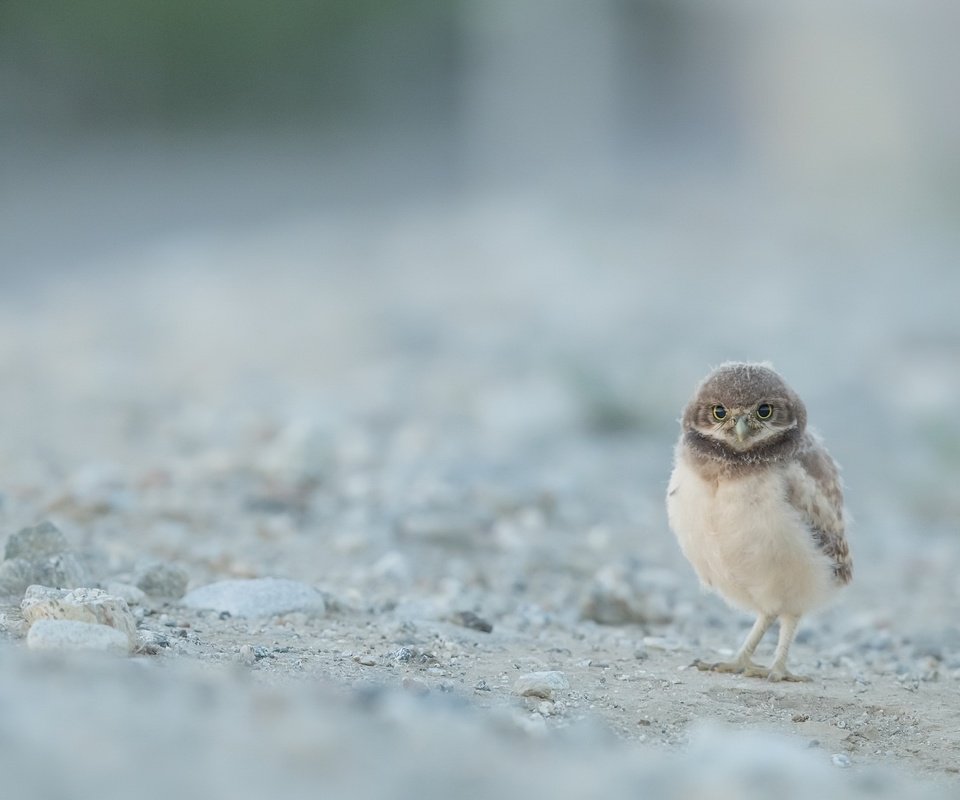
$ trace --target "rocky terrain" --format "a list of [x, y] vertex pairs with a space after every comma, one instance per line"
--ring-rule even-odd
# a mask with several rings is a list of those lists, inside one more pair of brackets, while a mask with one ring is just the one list
[[[782, 244], [802, 238], [803, 226], [759, 225], [716, 207], [702, 223], [720, 255], [706, 267], [678, 225], [645, 205], [583, 224], [584, 207], [501, 201], [357, 218], [318, 214], [294, 223], [138, 247], [90, 268], [24, 283], [0, 298], [0, 449], [3, 609], [0, 648], [0, 779], [9, 797], [251, 797], [297, 791], [332, 797], [552, 796], [557, 797], [948, 797], [960, 786], [960, 504], [960, 435], [955, 416], [960, 340], [954, 309], [960, 276], [939, 250], [900, 270], [911, 242], [889, 237], [869, 253], [834, 231], [835, 260], [873, 260], [884, 279], [870, 281]], [[693, 659], [733, 652], [752, 621], [701, 591], [667, 529], [663, 501], [679, 411], [697, 379], [726, 358], [770, 358], [796, 387], [844, 470], [853, 517], [854, 583], [828, 611], [804, 621], [791, 659], [813, 682], [788, 686], [689, 669]]]

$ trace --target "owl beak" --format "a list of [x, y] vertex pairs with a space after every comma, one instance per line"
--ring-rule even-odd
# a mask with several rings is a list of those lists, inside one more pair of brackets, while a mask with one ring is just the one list
[[742, 443], [746, 437], [749, 431], [747, 415], [743, 415], [736, 420], [735, 427], [735, 433], [738, 441]]

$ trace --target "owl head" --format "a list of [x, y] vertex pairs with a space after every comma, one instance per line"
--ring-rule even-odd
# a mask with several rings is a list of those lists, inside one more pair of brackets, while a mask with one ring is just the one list
[[770, 365], [758, 363], [727, 362], [706, 376], [684, 411], [682, 425], [689, 441], [712, 457], [738, 460], [763, 460], [776, 457], [786, 450], [792, 450], [804, 434], [807, 418], [805, 406], [797, 395]]

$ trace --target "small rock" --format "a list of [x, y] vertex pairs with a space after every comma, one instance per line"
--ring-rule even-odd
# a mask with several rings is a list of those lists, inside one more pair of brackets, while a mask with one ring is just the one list
[[31, 625], [43, 619], [68, 620], [105, 625], [120, 631], [126, 637], [130, 651], [139, 645], [136, 621], [125, 601], [121, 598], [110, 595], [99, 589], [80, 588], [69, 591], [41, 586], [29, 586], [20, 607], [24, 617]]
[[569, 684], [563, 672], [556, 671], [543, 671], [524, 674], [518, 677], [514, 684], [513, 689], [514, 694], [526, 697], [536, 697], [549, 700], [554, 698], [557, 692], [569, 688]]
[[104, 585], [104, 590], [110, 595], [121, 598], [127, 602], [128, 606], [141, 605], [145, 602], [147, 597], [145, 592], [136, 586], [130, 584], [117, 581], [109, 581]]
[[407, 663], [414, 659], [417, 654], [416, 650], [406, 646], [402, 646], [389, 655], [389, 659], [399, 663]]
[[161, 634], [147, 630], [140, 630], [138, 633], [138, 643], [135, 652], [146, 655], [157, 655], [161, 650], [170, 646], [169, 640]]
[[10, 536], [6, 544], [4, 558], [8, 560], [19, 558], [28, 560], [47, 557], [66, 552], [70, 549], [68, 541], [62, 532], [49, 521], [45, 521], [35, 526], [25, 528]]
[[550, 700], [541, 700], [537, 705], [537, 711], [544, 717], [553, 715], [556, 709], [556, 704]]
[[22, 595], [28, 586], [35, 584], [68, 588], [75, 588], [89, 582], [86, 571], [73, 553], [61, 553], [56, 555], [31, 560], [15, 558], [0, 563], [0, 595]]
[[28, 586], [35, 584], [68, 588], [74, 588], [88, 583], [86, 571], [76, 555], [71, 552], [65, 536], [51, 522], [44, 522], [36, 526], [25, 528], [9, 537], [5, 549], [5, 560], [0, 566], [0, 595], [22, 595]]
[[806, 714], [799, 713], [792, 716], [792, 722], [796, 723], [800, 723], [808, 721], [811, 718]]
[[831, 760], [834, 766], [841, 768], [849, 768], [852, 762], [848, 756], [844, 754], [832, 754]]
[[581, 605], [581, 618], [606, 625], [663, 623], [671, 620], [672, 614], [664, 599], [664, 592], [660, 586], [643, 585], [637, 570], [624, 565], [617, 564], [608, 566], [598, 571], [588, 592]]
[[494, 626], [489, 622], [482, 618], [472, 611], [467, 610], [455, 613], [451, 619], [454, 623], [466, 628], [488, 633], [492, 632]]
[[142, 569], [135, 575], [135, 582], [138, 588], [151, 597], [178, 600], [185, 595], [190, 575], [181, 567], [165, 563], [156, 563]]
[[27, 636], [27, 644], [31, 649], [42, 650], [77, 650], [103, 652], [118, 655], [126, 655], [131, 651], [128, 637], [118, 630], [106, 625], [63, 619], [39, 619], [31, 627]]
[[182, 605], [196, 609], [210, 609], [220, 612], [227, 612], [234, 617], [269, 617], [297, 611], [319, 614], [325, 613], [326, 605], [323, 593], [306, 584], [286, 579], [270, 578], [243, 580], [227, 580], [200, 587], [191, 591], [182, 598]]

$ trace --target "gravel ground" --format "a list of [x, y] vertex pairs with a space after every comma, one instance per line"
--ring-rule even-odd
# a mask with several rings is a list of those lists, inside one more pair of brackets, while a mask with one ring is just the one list
[[[354, 797], [518, 796], [687, 797], [953, 796], [960, 784], [960, 503], [960, 440], [953, 400], [960, 388], [960, 329], [954, 312], [960, 284], [947, 241], [888, 232], [868, 246], [860, 228], [883, 228], [884, 218], [839, 223], [738, 214], [722, 204], [697, 210], [701, 233], [693, 244], [676, 208], [624, 202], [613, 209], [503, 197], [483, 202], [359, 216], [314, 214], [284, 225], [154, 242], [83, 269], [25, 283], [0, 299], [2, 526], [7, 535], [47, 519], [62, 532], [86, 584], [126, 598], [138, 626], [139, 647], [131, 657], [28, 648], [20, 588], [9, 586], [0, 639], [2, 779], [17, 797], [256, 796], [291, 789]], [[845, 473], [853, 516], [854, 582], [832, 608], [804, 622], [791, 658], [813, 683], [785, 685], [689, 670], [693, 659], [733, 652], [752, 621], [701, 592], [667, 528], [663, 500], [680, 409], [708, 367], [728, 358], [769, 358], [798, 390]], [[232, 584], [195, 593], [212, 583], [257, 578], [296, 582]]]

